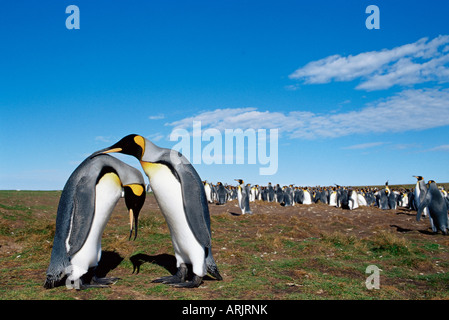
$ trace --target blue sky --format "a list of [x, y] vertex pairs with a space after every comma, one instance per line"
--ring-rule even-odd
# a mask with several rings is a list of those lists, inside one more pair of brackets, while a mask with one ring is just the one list
[[[449, 23], [449, 3], [442, 1], [259, 1], [142, 1], [17, 1], [3, 4], [0, 13], [0, 144], [0, 189], [62, 189], [71, 172], [92, 152], [110, 145], [129, 133], [141, 134], [160, 146], [171, 148], [178, 143], [168, 138], [173, 129], [182, 128], [191, 132], [194, 120], [202, 120], [202, 129], [234, 129], [278, 129], [278, 169], [275, 175], [260, 175], [261, 163], [227, 164], [194, 164], [202, 179], [214, 182], [232, 183], [239, 177], [252, 184], [274, 183], [304, 185], [359, 185], [415, 183], [414, 175], [449, 183]], [[368, 30], [365, 25], [367, 5], [376, 4], [380, 10], [380, 29]], [[80, 9], [80, 30], [66, 29], [66, 7], [73, 4]], [[121, 160], [140, 168], [139, 162], [128, 156], [117, 155]]]

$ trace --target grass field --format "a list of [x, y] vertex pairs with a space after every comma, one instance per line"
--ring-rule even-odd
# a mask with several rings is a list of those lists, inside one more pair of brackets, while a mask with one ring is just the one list
[[[210, 204], [214, 256], [224, 280], [216, 281], [207, 277], [198, 289], [180, 289], [161, 284], [150, 283], [153, 279], [173, 273], [175, 269], [175, 259], [168, 229], [152, 194], [149, 194], [140, 216], [139, 235], [136, 241], [128, 241], [128, 217], [123, 199], [119, 201], [103, 235], [103, 253], [99, 268], [101, 273], [120, 278], [117, 283], [106, 289], [69, 290], [64, 286], [48, 290], [43, 288], [54, 236], [56, 212], [61, 191], [0, 191], [0, 298], [4, 300], [19, 299], [86, 299], [93, 300], [116, 299], [187, 299], [262, 300], [283, 299], [287, 300], [310, 299], [373, 299], [377, 300], [406, 299], [449, 299], [449, 237], [431, 234], [427, 218], [416, 223], [415, 214], [404, 209], [383, 211], [376, 208], [361, 208], [350, 211], [319, 204], [282, 207], [275, 203], [251, 202], [253, 215], [238, 215], [237, 201], [232, 201], [223, 206]], [[370, 264], [380, 268], [380, 288], [369, 290], [365, 287], [366, 269]]]

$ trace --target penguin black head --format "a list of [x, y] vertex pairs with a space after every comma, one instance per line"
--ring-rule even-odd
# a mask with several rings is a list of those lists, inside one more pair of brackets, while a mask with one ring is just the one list
[[416, 178], [417, 178], [418, 182], [419, 181], [423, 180], [423, 177], [421, 176], [412, 176]]
[[244, 181], [241, 179], [234, 179], [234, 180], [239, 182], [239, 184], [243, 184]]
[[113, 145], [107, 148], [98, 151], [92, 154], [91, 157], [92, 158], [99, 154], [103, 154], [108, 153], [117, 152], [133, 156], [140, 160], [141, 160], [143, 155], [145, 151], [145, 140], [142, 136], [135, 134], [131, 134], [126, 136], [119, 141]]
[[144, 186], [139, 184], [133, 184], [124, 186], [124, 193], [125, 203], [129, 211], [130, 217], [130, 232], [129, 239], [131, 239], [133, 228], [135, 228], [135, 232], [134, 241], [137, 237], [138, 225], [138, 217], [141, 210], [145, 202], [146, 194]]

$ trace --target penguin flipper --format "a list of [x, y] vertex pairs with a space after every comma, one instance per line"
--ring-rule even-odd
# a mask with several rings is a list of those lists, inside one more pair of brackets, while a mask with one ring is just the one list
[[183, 168], [177, 171], [180, 180], [182, 192], [184, 209], [187, 221], [195, 237], [200, 244], [209, 249], [211, 246], [210, 215], [204, 188], [199, 177], [192, 166], [184, 163]]
[[69, 245], [68, 256], [71, 256], [80, 250], [84, 244], [90, 231], [91, 225], [93, 220], [95, 208], [95, 179], [85, 176], [78, 181], [73, 199], [72, 220], [71, 230], [68, 242]]
[[420, 204], [417, 211], [418, 211], [417, 213], [416, 220], [419, 221], [421, 221], [420, 220], [422, 213], [426, 207], [427, 207], [430, 202], [427, 197], [420, 203]]

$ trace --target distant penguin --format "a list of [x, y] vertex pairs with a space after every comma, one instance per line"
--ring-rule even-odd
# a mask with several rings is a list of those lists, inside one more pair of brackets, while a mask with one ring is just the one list
[[289, 186], [284, 188], [284, 205], [287, 206], [292, 206], [293, 204], [293, 194], [292, 185]]
[[249, 199], [249, 193], [247, 188], [248, 187], [244, 185], [244, 181], [241, 179], [235, 179], [235, 181], [238, 181], [239, 185], [237, 186], [238, 198], [238, 203], [242, 213], [242, 215], [248, 213], [252, 214], [252, 212], [250, 208]]
[[398, 204], [400, 207], [407, 208], [409, 204], [408, 197], [408, 193], [406, 192], [401, 192], [398, 199]]
[[337, 199], [337, 202], [342, 209], [349, 209], [349, 191], [345, 188], [340, 188], [339, 193], [339, 195]]
[[223, 205], [226, 204], [227, 200], [227, 192], [225, 188], [221, 182], [218, 182], [217, 185], [217, 189], [218, 203], [219, 205]]
[[419, 206], [417, 215], [416, 219], [419, 221], [424, 208], [428, 208], [431, 225], [433, 232], [436, 233], [439, 229], [445, 236], [447, 233], [449, 224], [448, 223], [448, 206], [443, 196], [439, 190], [434, 180], [428, 180], [428, 188], [424, 197], [421, 201]]
[[315, 202], [320, 202], [326, 204], [328, 203], [326, 192], [326, 191], [321, 188], [320, 188], [316, 191]]
[[[140, 135], [133, 134], [125, 137], [112, 146], [96, 152], [93, 154], [117, 152], [134, 156], [139, 160], [144, 171], [148, 177], [158, 204], [169, 228], [176, 259], [177, 273], [172, 276], [162, 277], [153, 281], [172, 285], [177, 287], [192, 288], [197, 287], [202, 283], [202, 279], [208, 272], [218, 280], [222, 279], [212, 255], [211, 240], [210, 215], [207, 200], [202, 182], [197, 172], [188, 160], [180, 153], [174, 150], [159, 147]], [[193, 277], [191, 281], [187, 281], [188, 265], [192, 265]]]
[[250, 188], [250, 202], [254, 202], [256, 199], [256, 186], [254, 186]]
[[336, 207], [337, 205], [337, 192], [335, 187], [333, 187], [331, 191], [330, 191], [328, 204], [330, 205], [328, 206], [332, 206]]
[[281, 204], [285, 203], [284, 202], [284, 193], [282, 189], [279, 184], [277, 184], [275, 190], [276, 198], [276, 202], [280, 203]]
[[312, 198], [310, 192], [307, 187], [304, 189], [303, 190], [303, 199], [302, 204], [308, 205], [312, 204]]
[[294, 204], [302, 204], [303, 200], [303, 190], [301, 188], [297, 187], [296, 186], [293, 195]]
[[363, 191], [359, 191], [358, 193], [357, 191], [357, 196], [358, 204], [361, 206], [368, 206], [368, 205], [367, 201], [365, 197], [365, 193]]
[[348, 194], [349, 198], [349, 209], [352, 210], [357, 209], [359, 206], [358, 195], [356, 190], [349, 190]]
[[365, 192], [365, 197], [367, 205], [368, 206], [372, 206], [376, 201], [374, 194], [374, 192], [370, 189], [366, 191]]
[[377, 192], [376, 199], [378, 207], [383, 210], [388, 210], [390, 209], [389, 202], [389, 190], [384, 188], [385, 189], [382, 189]]
[[267, 188], [267, 200], [268, 202], [272, 202], [275, 201], [275, 192], [272, 186], [271, 182], [269, 182]]
[[[427, 191], [427, 188], [424, 180], [422, 176], [414, 176], [417, 180], [417, 181], [414, 192], [414, 205], [417, 211], [417, 208], [418, 210], [420, 204], [423, 200]], [[428, 214], [428, 208], [426, 207], [423, 212], [423, 216], [426, 217]]]
[[91, 282], [81, 278], [91, 269], [95, 270], [101, 257], [101, 240], [104, 229], [116, 204], [124, 191], [125, 202], [130, 214], [130, 238], [135, 225], [135, 236], [137, 236], [137, 230], [138, 216], [145, 200], [145, 184], [142, 174], [136, 169], [111, 156], [105, 155], [100, 155], [93, 158], [88, 158], [79, 165], [71, 175], [65, 185], [61, 195], [57, 212], [55, 233], [50, 262], [44, 287], [48, 289], [62, 284], [63, 277], [67, 276], [68, 286], [80, 289], [91, 287], [103, 287], [118, 280], [114, 278], [97, 278], [95, 274]]
[[208, 203], [213, 203], [212, 196], [212, 190], [210, 185], [207, 181], [203, 181], [205, 192]]

